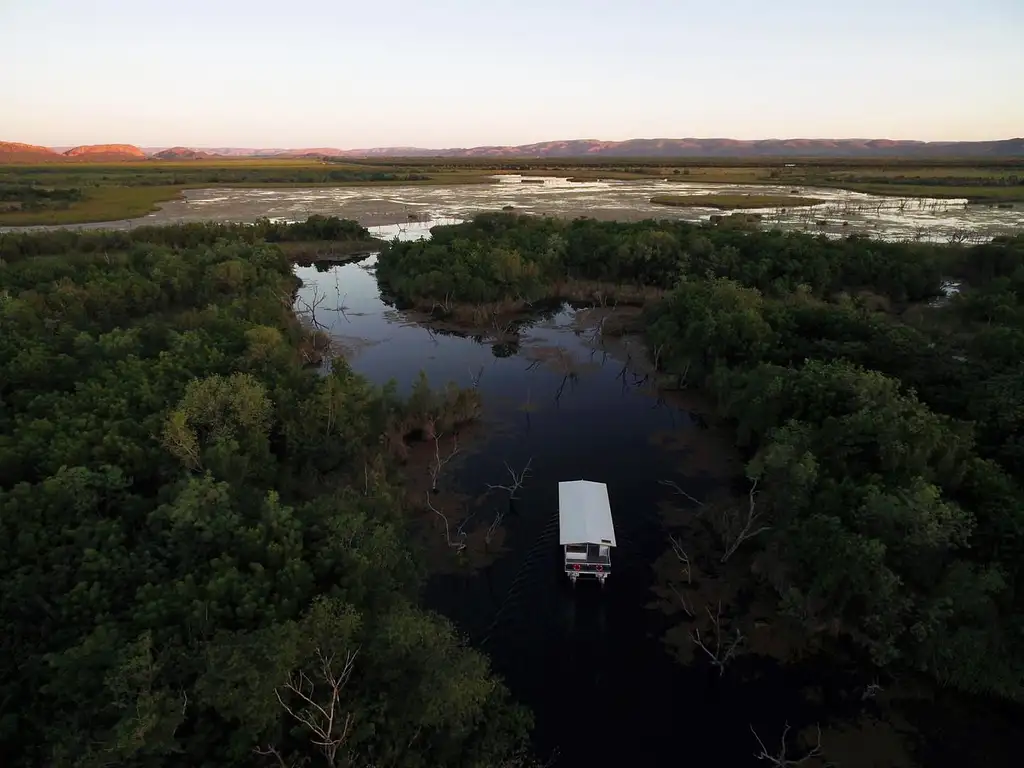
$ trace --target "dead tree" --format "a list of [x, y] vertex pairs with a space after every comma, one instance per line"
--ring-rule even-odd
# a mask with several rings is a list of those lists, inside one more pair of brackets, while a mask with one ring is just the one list
[[466, 526], [475, 518], [477, 512], [473, 511], [461, 521], [456, 529], [456, 541], [464, 539], [466, 535], [465, 530]]
[[527, 476], [531, 472], [532, 456], [520, 472], [515, 472], [507, 462], [503, 463], [511, 478], [511, 484], [487, 484], [487, 487], [492, 490], [502, 489], [508, 492], [510, 499], [515, 499], [518, 491], [524, 483]]
[[[342, 713], [342, 692], [352, 672], [359, 649], [346, 653], [340, 673], [334, 671], [334, 654], [327, 655], [318, 647], [315, 652], [320, 663], [320, 677], [316, 684], [302, 671], [292, 676], [284, 686], [274, 689], [277, 699], [285, 711], [312, 733], [312, 743], [320, 749], [329, 765], [334, 765], [336, 754], [348, 739], [352, 723], [352, 715]], [[281, 756], [272, 747], [259, 754], [274, 754], [282, 764]], [[324, 692], [318, 695], [317, 688]]]
[[462, 551], [466, 547], [465, 540], [465, 533], [460, 530], [457, 532], [455, 540], [452, 538], [450, 526], [447, 516], [442, 512], [433, 506], [428, 492], [426, 495], [426, 501], [428, 508], [441, 518], [444, 524], [445, 537], [447, 545], [457, 553]]
[[453, 444], [452, 451], [446, 456], [442, 457], [440, 450], [440, 440], [444, 433], [434, 435], [435, 449], [435, 454], [434, 459], [431, 463], [430, 470], [432, 483], [431, 490], [436, 492], [438, 488], [438, 481], [440, 474], [443, 469], [454, 457], [458, 453], [459, 449], [457, 436], [453, 436]]
[[786, 739], [791, 727], [786, 721], [780, 740], [780, 746], [778, 752], [774, 755], [769, 754], [763, 742], [754, 729], [752, 725], [748, 726], [762, 750], [754, 755], [758, 760], [766, 760], [777, 768], [790, 768], [801, 765], [814, 758], [822, 756], [820, 725], [816, 725], [817, 738], [815, 744], [801, 757], [794, 759], [788, 759]]
[[[508, 463], [504, 462], [506, 468], [512, 480], [509, 484], [487, 484], [488, 490], [504, 490], [508, 492], [509, 507], [516, 496], [518, 491], [524, 483], [527, 476], [531, 472], [532, 456], [520, 472], [513, 470]], [[490, 544], [495, 532], [502, 522], [505, 512], [499, 508], [492, 523], [485, 534], [485, 543]]]
[[706, 653], [714, 666], [718, 667], [720, 677], [724, 672], [725, 666], [734, 655], [738, 647], [744, 638], [739, 629], [735, 631], [735, 636], [728, 640], [723, 648], [722, 628], [720, 623], [721, 615], [721, 601], [719, 601], [716, 614], [712, 614], [709, 605], [705, 607], [714, 629], [714, 649], [709, 648], [702, 640], [700, 636], [699, 628], [694, 628], [690, 635], [692, 641]]
[[295, 302], [299, 309], [299, 314], [307, 316], [314, 327], [318, 329], [323, 329], [327, 327], [318, 321], [316, 317], [316, 311], [327, 298], [326, 294], [321, 292], [318, 284], [314, 282], [311, 286], [312, 288], [312, 295], [308, 301], [300, 295], [296, 295]]
[[763, 513], [756, 508], [756, 490], [758, 481], [754, 479], [748, 494], [748, 508], [745, 515], [732, 508], [724, 510], [721, 517], [721, 532], [727, 546], [721, 560], [722, 564], [726, 562], [743, 542], [765, 531], [770, 530], [771, 526], [760, 524]]

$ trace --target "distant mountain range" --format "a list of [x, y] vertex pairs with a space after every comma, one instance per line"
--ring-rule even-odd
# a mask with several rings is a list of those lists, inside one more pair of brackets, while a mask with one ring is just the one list
[[290, 149], [284, 148], [234, 148], [141, 147], [125, 144], [110, 144], [52, 148], [12, 142], [0, 142], [0, 162], [126, 161], [150, 158], [173, 160], [254, 157], [300, 158], [337, 157], [365, 158], [382, 157], [426, 157], [500, 159], [529, 158], [769, 158], [891, 158], [895, 157], [946, 158], [995, 158], [1024, 157], [1024, 137], [995, 141], [932, 142], [876, 139], [782, 139], [746, 140], [684, 138], [680, 139], [636, 139], [624, 141], [604, 141], [587, 139], [545, 142], [514, 146], [485, 146], [469, 148], [434, 149], [411, 147], [389, 147], [347, 150], [327, 147]]

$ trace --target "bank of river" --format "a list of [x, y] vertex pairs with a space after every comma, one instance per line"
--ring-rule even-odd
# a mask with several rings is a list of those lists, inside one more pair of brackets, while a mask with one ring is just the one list
[[181, 199], [164, 203], [158, 211], [138, 219], [66, 226], [70, 228], [117, 228], [203, 220], [247, 222], [260, 217], [298, 221], [316, 213], [354, 219], [366, 226], [385, 225], [442, 218], [467, 218], [478, 212], [509, 208], [524, 213], [565, 217], [587, 216], [613, 220], [660, 218], [699, 221], [723, 213], [711, 207], [671, 208], [650, 203], [652, 197], [663, 195], [792, 195], [823, 200], [821, 204], [804, 208], [766, 209], [759, 211], [766, 225], [828, 234], [834, 236], [856, 233], [891, 239], [978, 241], [1024, 229], [1024, 203], [1007, 210], [984, 205], [967, 205], [965, 200], [884, 197], [842, 190], [807, 187], [689, 183], [664, 180], [571, 182], [567, 179], [547, 177], [528, 178], [506, 175], [493, 184], [444, 186], [332, 187], [273, 189], [224, 189], [186, 190]]

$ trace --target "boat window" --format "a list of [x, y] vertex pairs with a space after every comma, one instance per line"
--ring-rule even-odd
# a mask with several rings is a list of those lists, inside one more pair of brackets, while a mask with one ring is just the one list
[[586, 544], [567, 544], [564, 550], [568, 553], [582, 554], [586, 554], [588, 549]]

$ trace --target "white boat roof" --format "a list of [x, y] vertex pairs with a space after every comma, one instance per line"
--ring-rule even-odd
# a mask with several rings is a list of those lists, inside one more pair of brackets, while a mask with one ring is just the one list
[[559, 524], [561, 545], [589, 543], [616, 546], [616, 542], [609, 499], [606, 484], [583, 480], [559, 482]]

